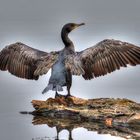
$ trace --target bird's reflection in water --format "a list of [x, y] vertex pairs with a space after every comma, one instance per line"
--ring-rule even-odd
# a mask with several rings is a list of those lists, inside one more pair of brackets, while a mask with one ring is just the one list
[[[58, 131], [56, 126], [57, 133], [56, 137], [50, 137], [44, 136], [46, 137], [40, 137], [32, 138], [32, 140], [64, 140], [66, 139], [59, 138], [59, 129]], [[69, 131], [69, 135], [68, 140], [73, 140], [72, 137], [72, 131]]]
[[[57, 135], [55, 139], [56, 140], [63, 140], [65, 139], [60, 139], [59, 136], [59, 132], [62, 131], [58, 129], [60, 128], [56, 127]], [[72, 135], [72, 130], [68, 130], [69, 132], [68, 140], [73, 140]]]
[[[72, 134], [72, 130], [78, 128], [85, 128], [89, 131], [97, 131], [99, 135], [100, 134], [111, 134], [109, 135], [125, 138], [134, 138], [139, 137], [140, 139], [140, 129], [134, 130], [133, 130], [130, 128], [124, 126], [118, 125], [112, 126], [108, 126], [103, 123], [99, 123], [91, 121], [92, 122], [87, 121], [75, 120], [68, 118], [62, 118], [52, 117], [34, 116], [32, 123], [35, 125], [47, 124], [48, 126], [52, 128], [52, 127], [56, 127], [57, 135], [53, 140], [61, 140], [63, 139], [59, 139], [59, 133], [64, 129], [69, 131], [69, 136], [68, 140], [73, 140]], [[52, 138], [49, 138], [45, 137], [47, 138], [35, 139], [32, 140], [52, 140]]]
[[59, 137], [59, 133], [63, 130], [65, 129], [69, 131], [69, 133], [68, 140], [73, 140], [72, 135], [72, 131], [74, 128], [74, 124], [76, 124], [76, 121], [62, 118], [60, 119], [53, 118], [40, 116], [35, 116], [33, 119], [32, 123], [35, 125], [47, 124], [48, 126], [52, 128], [52, 127], [56, 127], [56, 130], [57, 134], [55, 138], [43, 137], [45, 138], [34, 138], [31, 140], [53, 140], [51, 139], [56, 140], [66, 140], [64, 139], [60, 139]]

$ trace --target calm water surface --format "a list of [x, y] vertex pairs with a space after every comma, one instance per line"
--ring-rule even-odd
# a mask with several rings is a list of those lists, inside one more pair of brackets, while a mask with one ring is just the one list
[[[54, 126], [49, 127], [47, 124], [35, 125], [32, 124], [33, 116], [31, 115], [24, 115], [19, 113], [19, 112], [24, 110], [29, 111], [33, 110], [33, 109], [30, 103], [31, 99], [27, 99], [27, 103], [25, 108], [25, 104], [20, 105], [15, 107], [16, 106], [12, 106], [12, 104], [13, 100], [10, 101], [10, 99], [8, 100], [5, 99], [5, 105], [7, 104], [11, 105], [8, 107], [8, 106], [4, 108], [5, 107], [0, 106], [1, 111], [0, 116], [0, 139], [3, 140], [57, 140], [56, 135], [57, 137], [57, 134], [56, 127]], [[79, 128], [73, 129], [72, 132], [72, 138], [70, 138], [68, 130], [65, 130], [65, 129], [60, 132], [58, 136], [59, 138], [59, 140], [86, 140], [84, 139], [93, 140], [124, 140], [123, 138], [117, 137], [112, 136], [108, 134], [99, 134], [95, 131], [88, 131], [87, 129], [80, 127]]]
[[[32, 111], [34, 110], [30, 102], [35, 99], [38, 100], [45, 100], [49, 97], [53, 96], [55, 95], [50, 93], [43, 95], [40, 93], [45, 82], [42, 79], [38, 82], [22, 80], [17, 78], [14, 82], [10, 82], [15, 78], [9, 75], [7, 76], [9, 80], [10, 81], [4, 80], [6, 81], [0, 81], [0, 140], [55, 140], [57, 135], [57, 131], [55, 125], [51, 126], [47, 124], [35, 125], [32, 124], [33, 116], [31, 115], [25, 115], [18, 113], [21, 111]], [[72, 136], [71, 140], [87, 140], [85, 139], [92, 140], [124, 140], [124, 138], [111, 136], [110, 134], [97, 134], [100, 132], [87, 130], [86, 128], [79, 127], [72, 130]], [[136, 92], [138, 91], [134, 84], [134, 89], [130, 89], [130, 93], [121, 94], [121, 92], [118, 93], [120, 94], [113, 94], [107, 95], [109, 94], [96, 94], [95, 90], [98, 88], [91, 88], [94, 90], [92, 94], [95, 95], [90, 98], [106, 97], [118, 97], [123, 98], [127, 97], [138, 102], [140, 102], [140, 95]], [[65, 129], [59, 132], [59, 140], [69, 140], [69, 131]], [[79, 91], [72, 91], [72, 93], [79, 93], [78, 97], [86, 98], [81, 95]], [[104, 87], [105, 90], [109, 89]], [[91, 95], [91, 92], [87, 97]], [[6, 76], [2, 74], [1, 76]], [[97, 91], [98, 93], [102, 93], [98, 91]], [[105, 91], [105, 93], [109, 93], [107, 92]], [[73, 84], [76, 85], [76, 83]], [[27, 88], [22, 88], [25, 87]], [[116, 133], [115, 131], [114, 134]]]
[[[33, 116], [29, 115], [22, 115], [17, 112], [11, 112], [9, 113], [1, 113], [0, 116], [0, 139], [3, 140], [55, 140], [57, 135], [56, 128], [57, 127], [54, 127], [52, 128], [44, 124], [45, 125], [33, 125], [32, 122]], [[101, 135], [96, 132], [90, 131], [88, 131], [84, 128], [77, 128], [72, 131], [72, 136], [73, 140], [84, 140], [86, 139], [91, 140], [95, 139], [100, 140], [123, 140], [123, 138], [110, 136], [109, 134]], [[69, 134], [70, 133], [66, 130], [62, 130], [59, 134], [59, 140], [68, 140]]]

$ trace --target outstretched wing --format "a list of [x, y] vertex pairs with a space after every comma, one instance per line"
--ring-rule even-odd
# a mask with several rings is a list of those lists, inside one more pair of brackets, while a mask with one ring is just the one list
[[95, 77], [103, 76], [114, 71], [118, 69], [119, 71], [120, 67], [127, 67], [127, 64], [134, 66], [138, 64], [140, 64], [140, 47], [138, 47], [134, 45], [129, 43], [116, 40], [113, 40], [107, 39], [100, 42], [94, 46], [86, 49], [85, 50], [74, 55], [71, 55], [67, 56], [65, 63], [66, 67], [70, 70], [73, 75], [81, 75], [87, 80], [91, 79]]
[[38, 76], [47, 73], [48, 71], [56, 61], [58, 53], [56, 52], [47, 53], [30, 47], [22, 43], [18, 42], [19, 43], [12, 44], [4, 48], [0, 53], [0, 70], [5, 71], [7, 70], [12, 74], [16, 76], [21, 78], [32, 79], [36, 80], [40, 77]]

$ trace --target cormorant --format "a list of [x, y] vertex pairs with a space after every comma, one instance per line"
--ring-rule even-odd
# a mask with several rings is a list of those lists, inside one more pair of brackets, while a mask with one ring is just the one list
[[56, 92], [56, 96], [58, 96], [58, 91], [63, 91], [63, 86], [66, 86], [68, 92], [67, 96], [70, 96], [70, 90], [72, 83], [72, 75], [82, 75], [85, 80], [90, 80], [90, 79], [105, 75], [123, 67], [127, 67], [128, 64], [134, 66], [140, 63], [140, 47], [129, 43], [111, 39], [106, 39], [100, 42], [95, 45], [80, 52], [76, 52], [73, 42], [69, 39], [68, 35], [71, 31], [80, 26], [84, 25], [84, 23], [79, 24], [73, 23], [67, 23], [62, 29], [61, 34], [62, 40], [65, 46], [62, 50], [56, 52], [52, 52], [48, 53], [30, 47], [24, 44], [19, 42], [6, 46], [0, 53], [0, 70], [4, 71], [8, 71], [12, 74], [18, 77], [22, 78], [38, 80], [39, 76], [47, 73], [51, 67], [52, 70], [48, 85], [43, 91], [42, 93], [52, 90]]

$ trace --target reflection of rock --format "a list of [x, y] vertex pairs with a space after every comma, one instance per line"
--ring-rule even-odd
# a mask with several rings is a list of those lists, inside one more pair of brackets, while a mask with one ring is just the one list
[[[132, 129], [127, 126], [123, 125], [117, 124], [111, 127], [109, 127], [102, 123], [93, 121], [89, 121], [73, 120], [69, 118], [70, 119], [60, 118], [50, 117], [39, 116], [35, 116], [32, 123], [35, 125], [47, 124], [50, 127], [56, 127], [57, 131], [57, 136], [61, 130], [66, 129], [70, 132], [74, 129], [77, 128], [81, 127], [85, 128], [89, 131], [96, 131], [100, 134], [110, 134], [114, 136], [117, 136], [125, 138], [134, 138], [139, 137], [140, 139], [140, 131], [139, 133], [137, 129]], [[69, 140], [72, 140], [72, 136], [70, 137], [69, 135]]]
[[46, 124], [50, 127], [52, 127], [56, 126], [58, 133], [63, 129], [67, 129], [71, 132], [74, 128], [81, 127], [87, 128], [88, 130], [93, 131], [98, 131], [98, 133], [105, 134], [109, 134], [117, 136], [125, 137], [140, 137], [140, 129], [139, 125], [140, 119], [140, 104], [135, 103], [135, 102], [125, 99], [111, 99], [107, 98], [93, 99], [86, 100], [74, 97], [70, 97], [66, 99], [63, 95], [54, 99], [51, 98], [46, 101], [39, 101], [33, 100], [32, 103], [36, 110], [31, 113], [35, 116], [33, 120], [33, 124], [37, 125], [38, 124]]

